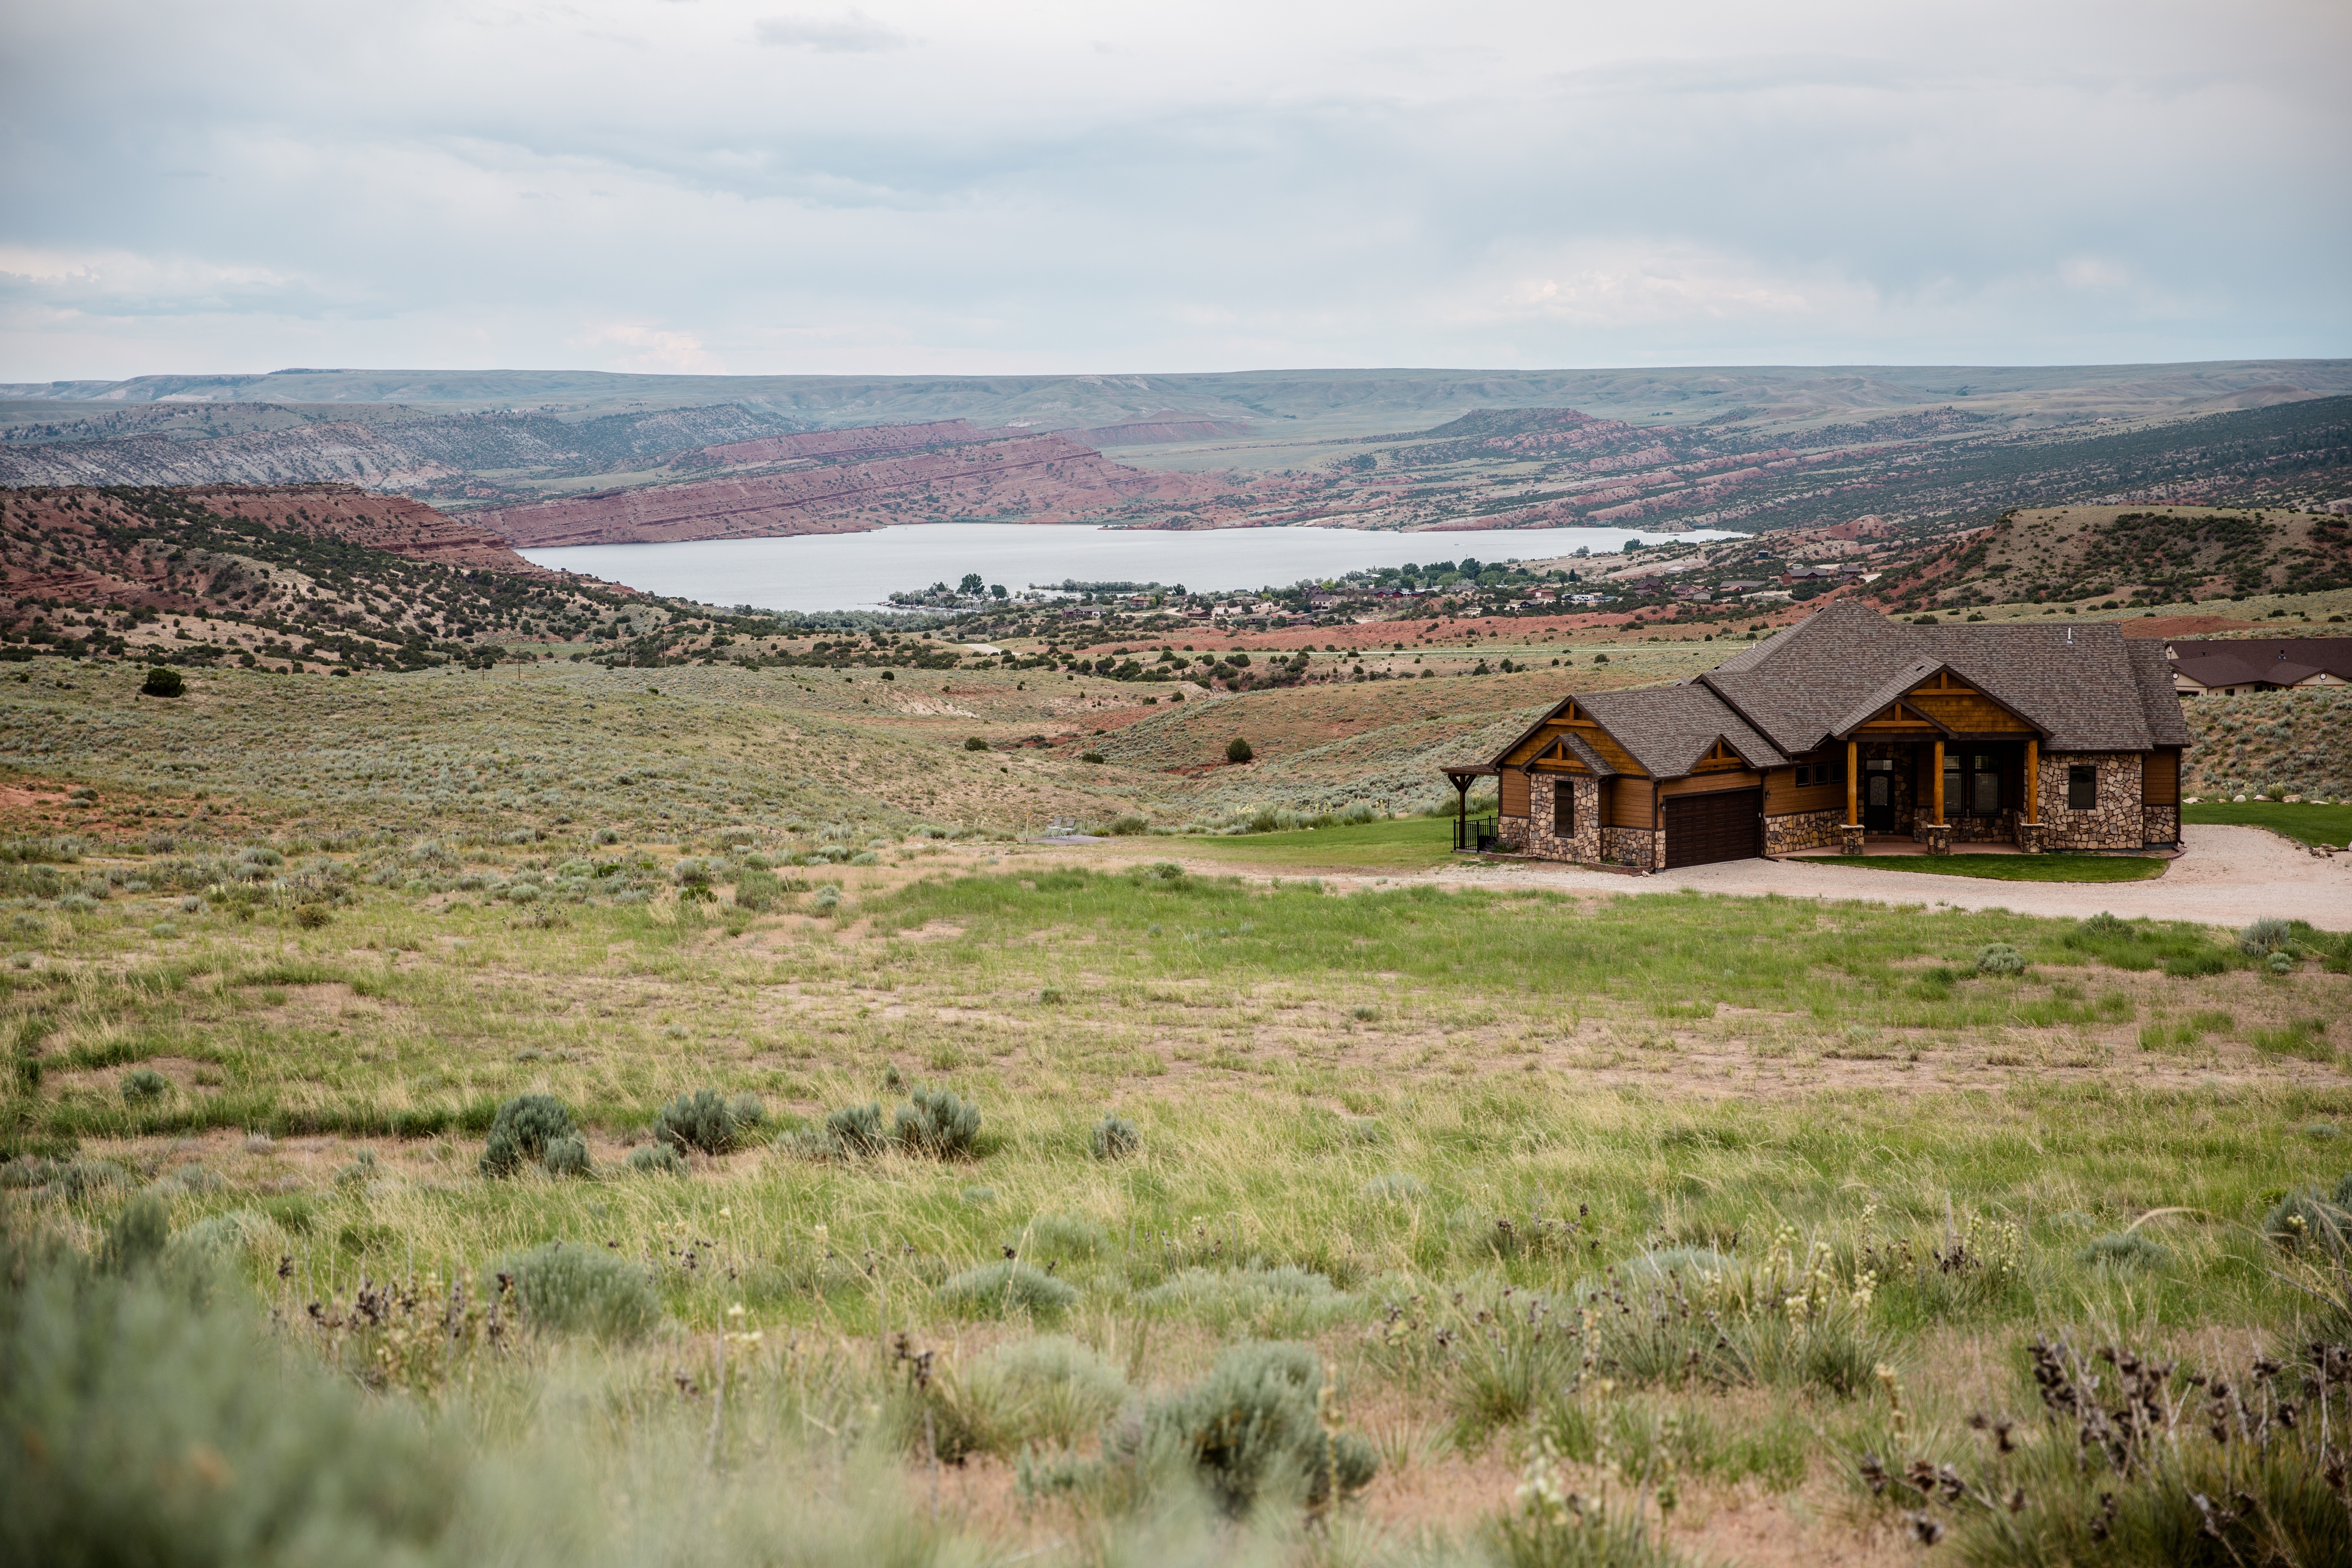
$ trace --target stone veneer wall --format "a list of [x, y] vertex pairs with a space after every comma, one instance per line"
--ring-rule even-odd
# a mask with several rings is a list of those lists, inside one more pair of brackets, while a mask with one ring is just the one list
[[[2043, 828], [2042, 846], [2045, 850], [2094, 849], [2139, 849], [2147, 841], [2142, 800], [2141, 759], [2138, 753], [2045, 753], [2042, 756], [2037, 803]], [[2076, 765], [2095, 765], [2097, 770], [2096, 806], [2090, 810], [2068, 809], [2068, 769]]]
[[1528, 836], [1529, 818], [1498, 815], [1496, 818], [1496, 835], [1498, 847], [1517, 852], [1523, 850]]
[[1601, 828], [1601, 859], [1607, 864], [1630, 866], [1643, 869], [1657, 869], [1663, 863], [1663, 831], [1634, 827], [1606, 826]]
[[2146, 845], [2168, 845], [2177, 843], [2180, 840], [2180, 816], [2178, 806], [2151, 805], [2142, 806], [2143, 839]]
[[1765, 821], [1765, 853], [1768, 857], [1785, 855], [1800, 849], [1839, 846], [1839, 830], [1845, 819], [1844, 806], [1830, 809], [1766, 816]]
[[[1523, 853], [1549, 859], [1591, 863], [1603, 859], [1599, 780], [1591, 778], [1537, 773], [1529, 779], [1530, 814], [1528, 817]], [[1574, 791], [1574, 834], [1564, 838], [1554, 832], [1556, 790], [1565, 787]]]
[[1974, 816], [1949, 810], [1948, 802], [1948, 816], [1954, 842], [1984, 842], [2012, 843], [2016, 841], [2017, 811], [2006, 807], [1992, 816]]

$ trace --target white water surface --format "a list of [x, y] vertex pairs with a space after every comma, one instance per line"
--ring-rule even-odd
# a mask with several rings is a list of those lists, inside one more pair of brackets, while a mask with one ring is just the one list
[[1549, 558], [1588, 547], [1595, 555], [1620, 550], [1628, 540], [1651, 544], [1733, 537], [1720, 530], [1663, 533], [1611, 528], [1450, 531], [1415, 533], [1304, 527], [1174, 531], [1044, 524], [943, 523], [891, 526], [863, 532], [754, 539], [524, 549], [520, 553], [539, 565], [604, 578], [651, 593], [712, 605], [807, 612], [886, 608], [890, 592], [917, 591], [973, 573], [1011, 590], [1058, 586], [1065, 579], [1181, 584], [1194, 592], [1277, 587], [1350, 571], [1474, 557], [1484, 563]]

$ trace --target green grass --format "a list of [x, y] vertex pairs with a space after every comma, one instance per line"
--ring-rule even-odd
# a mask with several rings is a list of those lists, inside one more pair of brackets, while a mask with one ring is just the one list
[[2248, 801], [2244, 802], [2205, 802], [2182, 807], [2183, 820], [2189, 824], [2248, 826], [2264, 828], [2305, 845], [2329, 844], [2341, 848], [2352, 843], [2352, 805], [2320, 805]]
[[1186, 836], [1176, 840], [1185, 856], [1243, 865], [1274, 865], [1354, 871], [1373, 870], [1418, 871], [1444, 864], [1452, 858], [1454, 825], [1451, 818], [1412, 817], [1328, 828], [1239, 836]]
[[1954, 854], [1946, 856], [1807, 857], [1801, 863], [1861, 867], [1875, 869], [2002, 880], [2101, 883], [2136, 881], [2161, 876], [2169, 862], [2157, 858], [2064, 854], [2018, 856]]
[[[1850, 1477], [1854, 1453], [1897, 1454], [1878, 1363], [1900, 1380], [1911, 1457], [1970, 1464], [1969, 1413], [2042, 1409], [2020, 1369], [2036, 1335], [2121, 1333], [2172, 1360], [2331, 1334], [2260, 1225], [2283, 1193], [2333, 1189], [2352, 1163], [2352, 1092], [2342, 1052], [2352, 978], [2306, 966], [2275, 976], [2205, 926], [1638, 890], [1592, 896], [1415, 884], [1337, 892], [1314, 873], [1414, 870], [1448, 858], [1446, 819], [1121, 845], [1211, 871], [1076, 869], [1059, 849], [889, 836], [874, 865], [779, 865], [771, 910], [737, 908], [719, 806], [664, 777], [634, 814], [698, 817], [716, 902], [684, 902], [667, 847], [588, 844], [585, 821], [520, 844], [490, 819], [297, 841], [234, 898], [233, 838], [64, 864], [71, 889], [101, 866], [121, 877], [93, 906], [28, 895], [7, 910], [0, 1007], [0, 1230], [94, 1260], [141, 1198], [244, 1280], [215, 1299], [243, 1339], [181, 1342], [172, 1312], [116, 1325], [54, 1299], [26, 1355], [73, 1328], [112, 1381], [0, 1412], [5, 1429], [159, 1431], [155, 1454], [234, 1500], [267, 1462], [331, 1476], [336, 1444], [293, 1440], [299, 1405], [426, 1431], [459, 1481], [425, 1490], [417, 1561], [539, 1561], [635, 1567], [676, 1545], [748, 1561], [788, 1540], [803, 1562], [1176, 1559], [1339, 1568], [1468, 1564], [1541, 1432], [1591, 1497], [1602, 1442], [1633, 1492], [1671, 1461], [1688, 1501], [1665, 1532], [1680, 1552], [1723, 1488], [1761, 1488], [1847, 1547], [1899, 1526]], [[1333, 1419], [1377, 1443], [1402, 1497], [1465, 1499], [1452, 1514], [1376, 1529], [1348, 1507], [1309, 1533], [1294, 1507], [1233, 1527], [1189, 1516], [1182, 1478], [1102, 1468], [1098, 1417], [1127, 1390], [1150, 1408], [1248, 1340], [1300, 1340], [1339, 1382]], [[970, 1158], [815, 1157], [792, 1135], [872, 1100], [889, 1116], [918, 1088], [950, 1088], [984, 1116]], [[579, 1289], [662, 1320], [640, 1340], [487, 1317], [501, 1263], [561, 1241], [599, 1260]], [[673, 1095], [757, 1093], [782, 1140], [653, 1174], [627, 1159]], [[525, 1091], [561, 1097], [590, 1137], [593, 1175], [483, 1177], [476, 1166], [496, 1105]], [[1726, 1325], [1694, 1339], [1645, 1303], [1583, 1315], [1656, 1257]], [[743, 795], [765, 855], [863, 848], [878, 823], [840, 838]], [[2162, 865], [2097, 857], [1864, 859], [1912, 870]], [[231, 1393], [247, 1382], [300, 1395], [240, 1430]], [[1003, 1460], [964, 1474], [932, 1515], [929, 1454]], [[1096, 1159], [1088, 1132], [1107, 1114], [1138, 1129], [1126, 1158]], [[0, 1367], [26, 1283], [0, 1255]], [[1976, 955], [1999, 942], [2025, 955], [2024, 975], [1979, 976]], [[297, 885], [338, 889], [324, 926], [296, 920]], [[143, 1065], [171, 1079], [158, 1098], [124, 1100], [122, 1076]], [[1022, 1504], [956, 1501], [1010, 1470]], [[253, 717], [218, 732], [242, 752], [278, 732]], [[1456, 1556], [1423, 1553], [1404, 1526], [1453, 1533]], [[1604, 1332], [1591, 1375], [1563, 1334]], [[1799, 1328], [1787, 1301], [1817, 1290], [1824, 1318]], [[222, 799], [249, 764], [207, 756]], [[2153, 1244], [2127, 1256], [2089, 1243], [2126, 1230]], [[839, 910], [812, 919], [816, 882], [838, 883]], [[321, 718], [290, 692], [279, 730]], [[2074, 1493], [2035, 1481], [2036, 1510]]]

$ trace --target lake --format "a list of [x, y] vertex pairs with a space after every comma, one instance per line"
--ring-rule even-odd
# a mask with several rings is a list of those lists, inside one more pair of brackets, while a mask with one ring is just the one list
[[1488, 563], [1570, 553], [1581, 547], [1599, 555], [1637, 540], [1646, 544], [1732, 537], [1716, 530], [1667, 534], [1612, 528], [1455, 531], [1413, 533], [1300, 527], [1181, 531], [1107, 529], [1087, 525], [942, 523], [894, 526], [861, 532], [756, 539], [530, 549], [520, 552], [537, 564], [619, 582], [647, 592], [712, 605], [807, 612], [887, 607], [891, 591], [915, 591], [971, 573], [1013, 590], [1077, 581], [1180, 584], [1195, 592], [1283, 586], [1349, 571], [1473, 557]]

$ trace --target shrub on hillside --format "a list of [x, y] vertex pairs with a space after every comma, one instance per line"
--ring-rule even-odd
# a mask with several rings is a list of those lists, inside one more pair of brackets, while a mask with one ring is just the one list
[[977, 1316], [1003, 1316], [1024, 1312], [1041, 1318], [1051, 1318], [1075, 1303], [1079, 1296], [1076, 1289], [1024, 1262], [999, 1260], [961, 1271], [939, 1287], [939, 1299], [952, 1309]]
[[2028, 967], [2025, 959], [2018, 950], [2010, 944], [1997, 942], [1986, 945], [1978, 953], [1975, 965], [1976, 972], [1980, 974], [2009, 976], [2022, 974]]
[[166, 1097], [171, 1089], [170, 1080], [158, 1071], [148, 1068], [137, 1068], [123, 1076], [121, 1085], [121, 1094], [126, 1104], [133, 1106], [156, 1102]]
[[567, 1105], [551, 1095], [533, 1093], [514, 1097], [499, 1104], [486, 1141], [479, 1170], [488, 1176], [504, 1176], [515, 1173], [526, 1163], [545, 1163], [550, 1145], [559, 1140], [576, 1136], [576, 1127]]
[[626, 1166], [631, 1173], [684, 1175], [688, 1173], [687, 1163], [675, 1148], [664, 1143], [654, 1143], [640, 1146], [631, 1151], [626, 1161]]
[[781, 903], [786, 895], [785, 884], [772, 870], [756, 867], [747, 867], [739, 872], [734, 890], [734, 901], [739, 908], [758, 911], [767, 910]]
[[156, 666], [149, 668], [140, 689], [142, 696], [168, 700], [182, 697], [185, 689], [185, 682], [179, 671], [169, 667]]
[[557, 1240], [508, 1258], [496, 1264], [485, 1294], [494, 1293], [498, 1275], [509, 1278], [528, 1324], [559, 1332], [588, 1332], [607, 1340], [635, 1340], [657, 1324], [662, 1315], [661, 1304], [644, 1268], [601, 1248]]
[[1089, 1147], [1093, 1157], [1099, 1161], [1111, 1161], [1126, 1157], [1139, 1152], [1141, 1141], [1139, 1131], [1130, 1121], [1116, 1116], [1107, 1115], [1094, 1124], [1089, 1135]]
[[1321, 1355], [1307, 1345], [1283, 1342], [1247, 1342], [1225, 1351], [1202, 1383], [1157, 1401], [1146, 1413], [1139, 1458], [1189, 1465], [1225, 1513], [1245, 1515], [1264, 1498], [1283, 1498], [1313, 1506], [1361, 1490], [1378, 1470], [1378, 1458], [1370, 1444], [1354, 1434], [1326, 1432], [1320, 1401], [1326, 1373]]
[[724, 1153], [742, 1144], [765, 1120], [765, 1108], [756, 1096], [747, 1094], [730, 1099], [717, 1090], [707, 1088], [672, 1098], [656, 1114], [652, 1130], [655, 1139], [682, 1152], [692, 1149], [714, 1155]]
[[[935, 1383], [931, 1400], [933, 1452], [941, 1459], [955, 1464], [973, 1453], [991, 1453], [1008, 1458], [1039, 1444], [1071, 1448], [1116, 1414], [1128, 1394], [1125, 1376], [1099, 1353], [1063, 1334], [1047, 1334], [1000, 1345], [982, 1354], [967, 1369]], [[919, 1430], [908, 1434], [917, 1442], [923, 1440]]]
[[1229, 763], [1237, 764], [1245, 763], [1253, 760], [1254, 751], [1250, 743], [1244, 738], [1235, 735], [1229, 742], [1224, 752]]
[[982, 1117], [977, 1106], [962, 1100], [951, 1089], [918, 1088], [910, 1091], [909, 1103], [898, 1109], [894, 1122], [894, 1139], [908, 1152], [940, 1159], [970, 1159], [977, 1156], [977, 1142]]
[[2239, 933], [2237, 942], [2240, 951], [2248, 956], [2260, 958], [2289, 952], [2294, 945], [2294, 931], [2290, 922], [2283, 919], [2264, 918], [2252, 923]]
[[229, 1295], [206, 1303], [160, 1278], [103, 1276], [66, 1259], [36, 1260], [18, 1254], [0, 1288], [0, 1429], [9, 1434], [10, 1460], [0, 1468], [0, 1560], [23, 1563], [249, 1564], [261, 1568], [327, 1562], [424, 1563], [457, 1559], [452, 1538], [467, 1485], [463, 1448], [441, 1444], [411, 1413], [269, 1343]]

